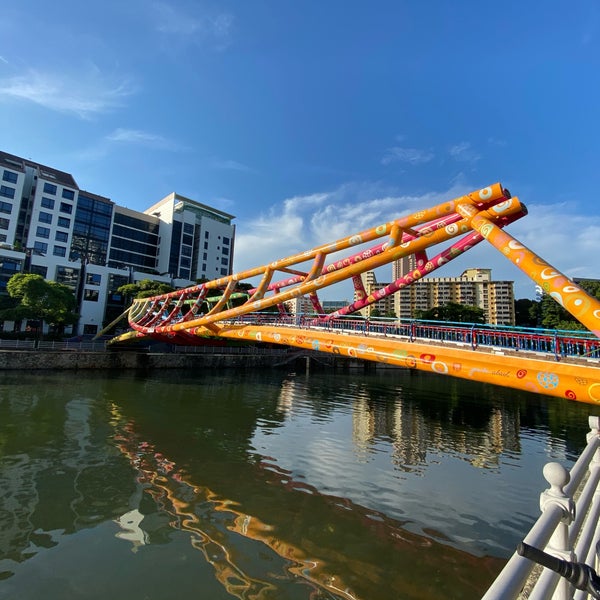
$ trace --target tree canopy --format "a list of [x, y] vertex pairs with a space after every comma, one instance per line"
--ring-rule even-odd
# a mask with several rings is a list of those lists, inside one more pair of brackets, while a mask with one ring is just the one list
[[131, 299], [139, 299], [168, 293], [173, 291], [176, 289], [169, 284], [149, 279], [145, 279], [135, 283], [125, 284], [119, 287], [117, 291], [122, 294]]
[[424, 311], [417, 311], [415, 315], [417, 319], [428, 320], [435, 320], [453, 322], [476, 323], [485, 323], [485, 314], [484, 310], [478, 307], [459, 304], [459, 303], [450, 302], [444, 305], [434, 307]]
[[63, 284], [53, 281], [46, 281], [41, 275], [26, 273], [17, 273], [11, 277], [7, 284], [7, 291], [9, 295], [16, 303], [0, 310], [0, 318], [13, 320], [36, 319], [60, 326], [76, 323], [78, 316], [76, 309], [76, 300], [70, 288]]

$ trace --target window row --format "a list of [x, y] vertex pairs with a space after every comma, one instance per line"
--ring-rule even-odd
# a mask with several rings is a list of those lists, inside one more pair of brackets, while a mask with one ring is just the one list
[[[56, 195], [58, 189], [56, 185], [44, 181], [43, 192], [52, 195]], [[62, 198], [70, 200], [74, 200], [75, 192], [71, 190], [64, 188], [62, 191]]]

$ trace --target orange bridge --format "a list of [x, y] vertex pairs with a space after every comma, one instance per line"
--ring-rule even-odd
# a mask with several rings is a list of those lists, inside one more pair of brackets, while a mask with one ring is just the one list
[[[483, 240], [491, 244], [574, 316], [596, 337], [600, 337], [600, 302], [507, 233], [504, 227], [527, 214], [525, 206], [498, 183], [347, 237], [268, 264], [163, 295], [135, 300], [127, 312], [131, 331], [112, 339], [112, 345], [149, 337], [174, 344], [190, 345], [208, 337], [266, 342], [331, 353], [484, 382], [591, 403], [600, 403], [600, 361], [588, 357], [559, 360], [521, 351], [485, 351], [446, 342], [433, 342], [404, 336], [350, 331], [342, 326], [347, 316], [428, 275]], [[409, 255], [414, 255], [416, 269], [372, 295], [367, 295], [360, 275]], [[347, 280], [353, 281], [356, 301], [331, 314], [324, 315], [317, 291]], [[281, 319], [274, 325], [265, 310], [286, 315], [285, 302], [301, 296], [309, 296], [317, 316], [308, 329], [292, 319]], [[255, 313], [264, 314], [264, 321], [256, 317]]]

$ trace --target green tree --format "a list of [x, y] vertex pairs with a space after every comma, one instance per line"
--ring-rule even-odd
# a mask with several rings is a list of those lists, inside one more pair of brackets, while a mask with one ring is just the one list
[[528, 327], [536, 327], [538, 324], [540, 316], [540, 302], [526, 298], [521, 299], [515, 300], [515, 323], [517, 326]]
[[131, 283], [120, 286], [117, 291], [127, 297], [129, 300], [134, 299], [140, 299], [158, 295], [166, 294], [175, 290], [175, 288], [168, 284], [150, 279], [145, 279], [135, 283]]
[[76, 307], [76, 300], [70, 288], [54, 281], [46, 281], [41, 275], [20, 273], [12, 276], [7, 284], [7, 292], [12, 299], [18, 303], [13, 306], [0, 310], [0, 318], [13, 320], [34, 319], [41, 321], [40, 331], [44, 322], [55, 325], [62, 330], [65, 325], [76, 323], [78, 316], [75, 311]]
[[424, 311], [417, 311], [415, 314], [416, 319], [445, 321], [452, 322], [485, 323], [485, 312], [480, 307], [464, 305], [458, 303], [450, 302], [444, 305], [434, 307]]

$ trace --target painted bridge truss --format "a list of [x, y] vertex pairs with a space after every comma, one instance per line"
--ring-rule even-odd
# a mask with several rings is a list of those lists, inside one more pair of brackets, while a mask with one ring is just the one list
[[[134, 301], [127, 313], [132, 330], [113, 339], [114, 344], [149, 338], [175, 344], [191, 345], [209, 337], [260, 341], [326, 352], [487, 382], [592, 403], [600, 402], [600, 368], [598, 363], [570, 364], [521, 355], [492, 355], [456, 347], [440, 346], [388, 337], [363, 336], [331, 330], [328, 324], [378, 301], [428, 275], [485, 239], [530, 277], [595, 335], [600, 337], [600, 302], [509, 234], [504, 227], [527, 214], [526, 206], [498, 183], [490, 186], [318, 247], [251, 269], [166, 294]], [[312, 326], [309, 331], [296, 326], [262, 325], [254, 318], [245, 323], [244, 316], [271, 309], [285, 314], [285, 302], [301, 296], [309, 297], [322, 328]], [[412, 254], [417, 268], [371, 295], [366, 294], [361, 274]], [[318, 295], [319, 290], [347, 280], [353, 281], [356, 300], [333, 313], [325, 315]]]

